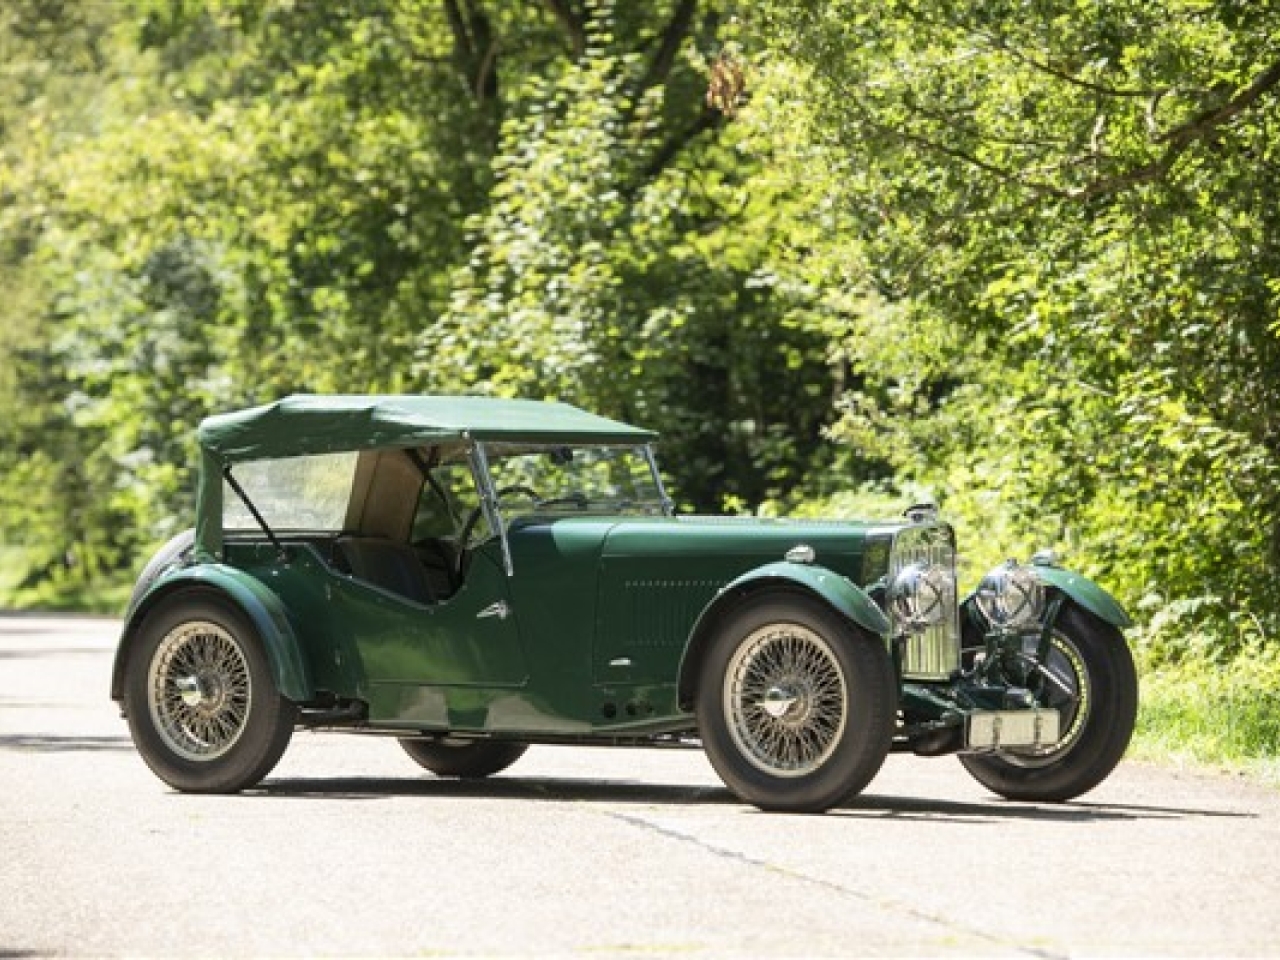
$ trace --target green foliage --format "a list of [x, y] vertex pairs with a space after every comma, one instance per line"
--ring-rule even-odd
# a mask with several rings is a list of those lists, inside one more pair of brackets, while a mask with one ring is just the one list
[[[1280, 419], [1276, 225], [1277, 11], [1186, 3], [1081, 5], [1067, 2], [957, 4], [903, 0], [871, 6], [848, 3], [770, 3], [753, 12], [768, 107], [755, 121], [769, 134], [816, 145], [795, 156], [795, 172], [829, 195], [842, 227], [802, 254], [804, 264], [840, 265], [855, 291], [837, 339], [854, 373], [835, 435], [893, 463], [897, 475], [936, 489], [973, 543], [1013, 550], [1004, 539], [1043, 539], [1067, 548], [1071, 564], [1102, 578], [1131, 606], [1148, 612], [1192, 603], [1197, 610], [1227, 609], [1272, 625], [1280, 612], [1275, 584], [1280, 568]], [[1240, 650], [1237, 631], [1202, 622], [1227, 657]], [[1165, 648], [1177, 642], [1157, 626], [1151, 641]]]
[[[731, 495], [753, 503], [788, 492], [825, 455], [819, 429], [833, 417], [822, 339], [794, 318], [795, 300], [772, 289], [773, 198], [748, 186], [760, 160], [726, 139], [721, 114], [703, 105], [707, 49], [715, 49], [723, 18], [718, 7], [680, 0], [640, 8], [615, 3], [556, 3], [534, 13], [523, 3], [406, 0], [348, 5], [195, 0], [181, 4], [139, 2], [80, 14], [61, 4], [29, 1], [48, 21], [35, 42], [17, 17], [9, 25], [31, 81], [5, 94], [1, 110], [30, 120], [5, 136], [2, 273], [21, 294], [4, 309], [15, 320], [0, 348], [19, 360], [0, 381], [0, 406], [22, 412], [7, 424], [0, 527], [24, 589], [44, 584], [68, 591], [122, 577], [191, 516], [194, 425], [208, 413], [297, 391], [461, 390], [560, 397], [665, 429], [674, 486], [692, 505], [716, 509]], [[83, 46], [93, 58], [62, 56]]]
[[800, 316], [810, 297], [779, 288], [772, 264], [781, 233], [791, 228], [775, 211], [788, 200], [777, 190], [761, 189], [758, 173], [767, 159], [698, 100], [678, 99], [701, 62], [691, 54], [673, 64], [665, 84], [652, 84], [652, 62], [621, 40], [605, 7], [586, 26], [587, 57], [557, 74], [554, 83], [533, 77], [518, 95], [501, 132], [489, 208], [471, 221], [474, 243], [469, 261], [453, 275], [450, 309], [421, 335], [418, 373], [427, 388], [563, 398], [662, 430], [664, 460], [675, 473], [675, 491], [689, 507], [717, 510], [733, 499], [753, 503], [790, 491], [810, 469], [830, 461], [818, 434], [830, 417], [830, 375], [822, 339]]
[[[102, 65], [66, 104], [34, 98], [26, 128], [9, 132], [0, 177], [5, 189], [3, 269], [25, 295], [3, 308], [14, 316], [14, 375], [0, 385], [19, 416], [6, 425], [3, 537], [25, 551], [24, 585], [67, 580], [67, 589], [123, 574], [142, 561], [146, 544], [162, 540], [190, 518], [193, 425], [209, 412], [294, 391], [407, 389], [408, 357], [418, 318], [441, 304], [441, 276], [459, 255], [462, 217], [483, 199], [486, 173], [474, 147], [494, 125], [491, 117], [452, 94], [456, 83], [442, 10], [419, 21], [415, 5], [367, 12], [307, 5], [284, 8], [214, 2], [93, 9], [106, 22], [91, 38]], [[45, 89], [62, 89], [55, 52], [27, 42], [20, 50]], [[71, 50], [81, 43], [82, 24], [60, 4], [33, 4], [51, 10], [50, 34]]]

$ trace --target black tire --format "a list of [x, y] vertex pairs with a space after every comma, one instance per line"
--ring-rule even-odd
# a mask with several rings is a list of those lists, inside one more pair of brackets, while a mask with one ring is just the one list
[[138, 577], [126, 607], [127, 613], [132, 613], [153, 582], [170, 569], [185, 562], [191, 555], [194, 544], [195, 532], [194, 528], [189, 528], [174, 536], [154, 553]]
[[179, 791], [199, 793], [234, 793], [258, 783], [275, 766], [289, 743], [297, 714], [296, 706], [277, 691], [257, 630], [229, 600], [210, 590], [186, 590], [165, 598], [146, 615], [128, 658], [124, 683], [124, 702], [131, 734], [143, 759], [158, 777]]
[[447, 738], [401, 738], [399, 742], [408, 755], [422, 767], [438, 776], [468, 779], [479, 779], [498, 773], [515, 763], [528, 749], [528, 744], [505, 741], [471, 740]]
[[764, 810], [813, 813], [825, 811], [861, 791], [879, 771], [889, 750], [896, 723], [897, 691], [891, 660], [883, 641], [861, 630], [814, 598], [795, 593], [770, 592], [751, 599], [719, 625], [700, 671], [695, 709], [703, 745], [711, 764], [729, 788], [742, 799]]
[[1045, 682], [1039, 697], [1042, 704], [1056, 706], [1063, 712], [1060, 743], [1049, 750], [1004, 750], [993, 753], [960, 755], [961, 763], [977, 781], [1001, 796], [1017, 801], [1058, 802], [1070, 800], [1094, 788], [1111, 773], [1127, 749], [1137, 719], [1138, 683], [1132, 655], [1119, 630], [1072, 604], [1066, 607], [1056, 623], [1048, 666], [1061, 681], [1073, 688], [1079, 699], [1068, 698], [1059, 687]]

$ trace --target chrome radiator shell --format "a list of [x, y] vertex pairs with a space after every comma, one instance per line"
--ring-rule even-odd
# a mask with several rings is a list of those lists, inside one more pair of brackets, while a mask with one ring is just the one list
[[[910, 680], [948, 680], [960, 665], [960, 637], [958, 605], [953, 602], [944, 622], [919, 632], [904, 631], [896, 622], [892, 626], [895, 637], [905, 635], [903, 650], [903, 678]], [[902, 568], [913, 563], [942, 566], [949, 570], [954, 583], [956, 575], [956, 553], [954, 533], [948, 525], [941, 523], [920, 523], [902, 529], [895, 535], [890, 552], [888, 579], [890, 583]]]

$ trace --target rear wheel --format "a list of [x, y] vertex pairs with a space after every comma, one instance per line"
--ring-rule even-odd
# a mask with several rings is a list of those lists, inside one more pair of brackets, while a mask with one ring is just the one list
[[696, 713], [705, 751], [717, 772], [734, 793], [764, 810], [822, 812], [862, 790], [879, 770], [889, 750], [896, 717], [896, 691], [891, 661], [882, 641], [856, 627], [817, 600], [802, 595], [771, 593], [750, 601], [722, 624], [703, 664], [697, 694]]
[[1055, 626], [1048, 655], [1036, 674], [1037, 698], [1042, 705], [1057, 708], [1061, 717], [1061, 735], [1057, 744], [1047, 748], [1012, 748], [988, 754], [961, 755], [960, 760], [970, 774], [983, 785], [1008, 799], [1027, 801], [1067, 801], [1097, 786], [1112, 772], [1127, 748], [1136, 720], [1139, 686], [1131, 653], [1119, 630], [1073, 605], [1066, 608]]
[[180, 592], [164, 599], [146, 616], [127, 662], [123, 697], [132, 737], [145, 762], [165, 783], [186, 792], [231, 793], [256, 784], [275, 766], [290, 741], [297, 708], [277, 691], [257, 632], [238, 609], [217, 594], [202, 590]]
[[483, 778], [502, 771], [517, 761], [529, 749], [527, 744], [503, 741], [469, 740], [458, 738], [402, 738], [399, 742], [408, 755], [424, 768], [438, 776], [470, 779]]

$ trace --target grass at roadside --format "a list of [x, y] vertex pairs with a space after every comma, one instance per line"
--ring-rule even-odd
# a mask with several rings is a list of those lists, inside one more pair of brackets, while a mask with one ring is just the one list
[[1167, 764], [1183, 764], [1242, 773], [1280, 787], [1280, 685], [1275, 662], [1252, 662], [1242, 658], [1229, 664], [1147, 672], [1142, 678], [1139, 722], [1130, 756]]

